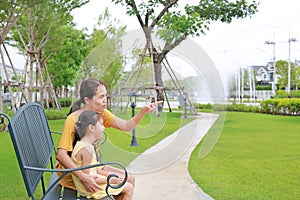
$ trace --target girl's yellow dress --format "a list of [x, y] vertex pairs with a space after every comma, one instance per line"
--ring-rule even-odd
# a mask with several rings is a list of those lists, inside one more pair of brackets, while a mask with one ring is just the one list
[[[81, 182], [76, 176], [72, 174], [73, 179], [75, 186], [78, 191], [80, 195], [89, 198], [100, 199], [106, 196], [107, 196], [105, 189], [106, 189], [107, 184], [101, 184], [100, 187], [101, 189], [94, 193], [87, 192], [85, 188]], [[75, 156], [81, 149], [85, 148], [90, 152], [92, 156], [92, 160], [91, 165], [99, 163], [96, 158], [96, 153], [93, 145], [83, 141], [78, 141], [75, 146], [73, 150], [71, 158], [72, 158], [75, 163], [78, 167], [81, 167], [81, 161], [76, 160]], [[124, 186], [118, 189], [109, 188], [108, 192], [112, 195], [117, 195], [122, 191]], [[97, 174], [96, 169], [96, 168], [91, 168], [90, 170], [90, 174]], [[98, 174], [99, 177], [104, 177], [106, 176], [100, 175]], [[97, 167], [103, 169], [104, 166]]]

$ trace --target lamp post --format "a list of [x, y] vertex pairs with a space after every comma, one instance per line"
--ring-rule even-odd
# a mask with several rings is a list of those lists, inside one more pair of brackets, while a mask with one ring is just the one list
[[276, 43], [274, 38], [274, 41], [265, 41], [265, 44], [269, 45], [273, 45], [273, 68], [274, 72], [273, 77], [272, 92], [275, 97], [276, 93], [276, 91], [275, 93], [276, 89], [277, 80], [276, 71], [276, 66], [275, 51], [275, 47]]
[[291, 57], [290, 59], [291, 55], [290, 57], [291, 51], [291, 42], [295, 42], [297, 41], [296, 38], [289, 38], [288, 43], [289, 41], [289, 51], [288, 66], [288, 82], [287, 91], [289, 96], [290, 94], [290, 87], [291, 85], [290, 86], [291, 78]]
[[[131, 104], [130, 105], [132, 109], [132, 117], [136, 116], [135, 115], [135, 108], [137, 104], [136, 105], [136, 100], [137, 96], [135, 92], [132, 92], [130, 95], [130, 100]], [[132, 135], [131, 146], [138, 146], [137, 140], [136, 137], [136, 131], [135, 127], [132, 131]]]

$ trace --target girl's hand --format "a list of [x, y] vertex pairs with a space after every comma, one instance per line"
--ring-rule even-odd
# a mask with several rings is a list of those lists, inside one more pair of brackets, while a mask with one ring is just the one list
[[120, 177], [118, 178], [114, 177], [110, 179], [110, 182], [113, 184], [120, 184], [123, 180], [124, 179]]
[[96, 178], [99, 176], [95, 175], [91, 175], [87, 174], [80, 179], [80, 180], [84, 186], [87, 191], [93, 193], [101, 189], [97, 183], [96, 182]]

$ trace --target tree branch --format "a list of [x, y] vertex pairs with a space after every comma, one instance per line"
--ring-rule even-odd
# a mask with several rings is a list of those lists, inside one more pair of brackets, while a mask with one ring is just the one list
[[171, 0], [167, 0], [163, 1], [164, 0], [159, 0], [159, 2], [165, 6], [167, 4], [171, 2]]
[[132, 7], [135, 12], [135, 14], [141, 26], [142, 27], [146, 26], [145, 25], [137, 8], [136, 4], [134, 0], [130, 1], [132, 0], [125, 0], [125, 1], [127, 4], [128, 5]]
[[163, 10], [159, 13], [159, 15], [155, 18], [150, 26], [152, 29], [158, 22], [168, 10], [168, 9], [174, 5], [179, 1], [177, 0], [172, 1], [174, 2], [168, 1], [166, 2], [168, 3], [162, 3], [164, 6]]
[[154, 14], [154, 9], [151, 9], [150, 11], [149, 9], [145, 16], [145, 26], [149, 27], [148, 26], [149, 18], [150, 17], [153, 12]]
[[166, 42], [164, 47], [160, 54], [159, 59], [162, 59], [160, 60], [164, 59], [165, 55], [177, 46], [184, 40], [186, 39], [188, 35], [182, 35], [181, 37], [177, 39], [174, 43], [171, 44], [171, 43]]

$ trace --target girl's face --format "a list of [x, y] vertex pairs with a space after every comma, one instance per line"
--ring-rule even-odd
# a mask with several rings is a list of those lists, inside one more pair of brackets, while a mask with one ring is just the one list
[[89, 105], [91, 110], [94, 110], [101, 113], [102, 112], [103, 112], [106, 107], [107, 99], [107, 91], [104, 85], [99, 85], [93, 98], [88, 100], [88, 105]]
[[103, 120], [102, 118], [96, 121], [98, 122], [95, 124], [95, 132], [94, 130], [95, 136], [96, 138], [94, 139], [98, 139], [100, 140], [102, 139], [102, 135], [104, 131], [105, 128], [103, 124]]

